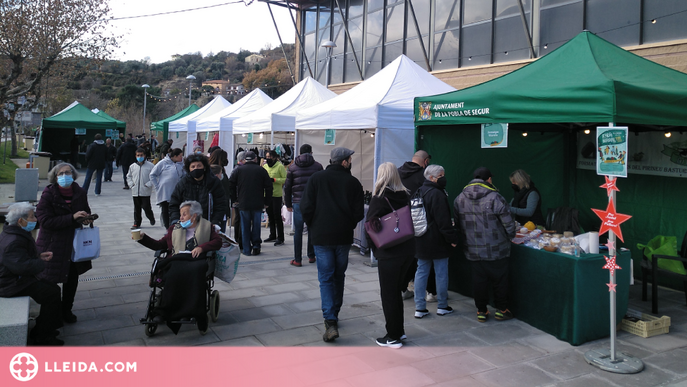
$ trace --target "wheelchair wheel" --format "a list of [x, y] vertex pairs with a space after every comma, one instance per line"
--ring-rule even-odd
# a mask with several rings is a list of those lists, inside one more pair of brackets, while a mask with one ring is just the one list
[[145, 324], [145, 332], [146, 336], [151, 337], [155, 334], [156, 330], [157, 330], [158, 324]]
[[214, 290], [211, 295], [210, 297], [209, 314], [212, 321], [212, 322], [216, 322], [218, 319], [219, 310], [220, 302], [220, 296], [218, 291]]

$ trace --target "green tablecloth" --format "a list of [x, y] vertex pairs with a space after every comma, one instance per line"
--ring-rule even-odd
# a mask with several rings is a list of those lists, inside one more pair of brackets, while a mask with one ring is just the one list
[[[532, 249], [521, 245], [513, 245], [511, 250], [510, 265], [510, 281], [509, 308], [516, 318], [573, 345], [578, 345], [610, 335], [610, 317], [609, 276], [609, 271], [601, 268], [606, 264], [603, 254], [586, 254], [581, 257]], [[620, 322], [628, 309], [631, 253], [627, 251], [620, 254], [617, 263], [623, 270], [616, 270], [617, 293], [616, 324]], [[472, 296], [469, 263], [461, 253], [452, 259], [450, 288], [468, 296]]]

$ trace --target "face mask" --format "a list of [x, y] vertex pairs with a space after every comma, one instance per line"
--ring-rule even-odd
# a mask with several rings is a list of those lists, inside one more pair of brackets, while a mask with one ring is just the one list
[[37, 223], [38, 222], [28, 222], [27, 220], [27, 225], [22, 227], [25, 231], [30, 232], [34, 229]]
[[273, 167], [275, 164], [277, 160], [275, 159], [267, 159], [266, 161], [269, 167]]
[[72, 185], [73, 181], [74, 181], [72, 176], [70, 175], [60, 175], [62, 176], [58, 176], [58, 183], [61, 187], [66, 188]]
[[136, 160], [140, 163], [142, 163], [145, 159], [145, 157], [136, 157]]
[[512, 187], [515, 192], [518, 192], [520, 189], [520, 187], [516, 184], [512, 184]]
[[181, 222], [180, 223], [181, 227], [186, 228], [187, 228], [192, 224], [192, 220], [191, 219]]
[[438, 184], [441, 189], [445, 188], [447, 183], [446, 177], [445, 176], [437, 179], [436, 183]]
[[195, 179], [198, 179], [204, 176], [205, 172], [204, 169], [196, 169], [192, 171], [190, 171], [190, 175]]
[[195, 154], [202, 154], [202, 151], [196, 151]]

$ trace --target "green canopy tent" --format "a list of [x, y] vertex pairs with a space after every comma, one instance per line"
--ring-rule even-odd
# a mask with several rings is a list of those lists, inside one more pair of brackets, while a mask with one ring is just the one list
[[163, 135], [162, 139], [157, 139], [161, 143], [167, 141], [168, 137], [169, 123], [184, 117], [197, 111], [200, 108], [195, 104], [193, 104], [188, 107], [177, 113], [165, 119], [151, 123], [150, 130], [159, 132], [162, 131]]
[[[445, 166], [449, 184], [448, 188], [451, 202], [472, 178], [472, 171], [481, 165], [492, 169], [495, 184], [508, 201], [514, 196], [508, 176], [516, 169], [523, 169], [531, 175], [542, 195], [542, 211], [560, 206], [576, 207], [579, 211], [581, 224], [585, 230], [599, 230], [600, 221], [590, 208], [605, 209], [607, 201], [606, 191], [598, 187], [605, 181], [593, 171], [576, 168], [579, 151], [577, 144], [594, 143], [594, 135], [583, 135], [583, 130], [607, 125], [628, 126], [630, 131], [629, 143], [661, 140], [665, 131], [681, 132], [687, 130], [687, 75], [642, 58], [585, 31], [551, 53], [507, 75], [463, 90], [415, 99], [416, 148], [427, 150], [432, 156], [432, 162]], [[687, 230], [687, 201], [683, 198], [687, 188], [687, 179], [635, 173], [631, 169], [628, 178], [618, 178], [617, 211], [634, 217], [621, 226], [625, 242], [618, 245], [631, 249], [637, 276], [642, 252], [635, 247], [638, 242], [645, 243], [656, 235], [676, 235], [680, 241]], [[509, 123], [508, 148], [480, 148], [480, 125], [484, 123]], [[463, 278], [451, 277], [452, 289], [464, 287]]]
[[116, 119], [112, 117], [103, 111], [101, 110], [97, 110], [99, 111], [94, 114], [96, 114], [101, 117], [107, 118], [116, 121], [117, 129], [121, 132], [119, 133], [124, 133], [126, 128], [126, 123], [122, 121]]
[[[69, 160], [73, 162], [71, 159], [72, 148], [78, 143], [80, 145], [85, 141], [86, 145], [92, 143], [95, 135], [99, 133], [105, 138], [107, 129], [117, 129], [117, 120], [110, 117], [104, 117], [96, 114], [79, 102], [75, 101], [65, 109], [52, 116], [42, 120], [42, 129], [39, 141], [39, 151], [49, 152], [52, 153], [52, 159]], [[76, 135], [77, 131], [85, 133], [85, 134]], [[81, 162], [83, 163], [83, 157], [81, 157]]]

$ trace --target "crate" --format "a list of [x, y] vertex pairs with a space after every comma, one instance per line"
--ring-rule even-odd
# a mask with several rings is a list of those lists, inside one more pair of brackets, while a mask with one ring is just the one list
[[669, 333], [669, 328], [671, 320], [668, 316], [657, 317], [647, 314], [642, 313], [640, 320], [636, 322], [623, 318], [620, 325], [620, 329], [642, 337], [646, 338], [662, 334]]

